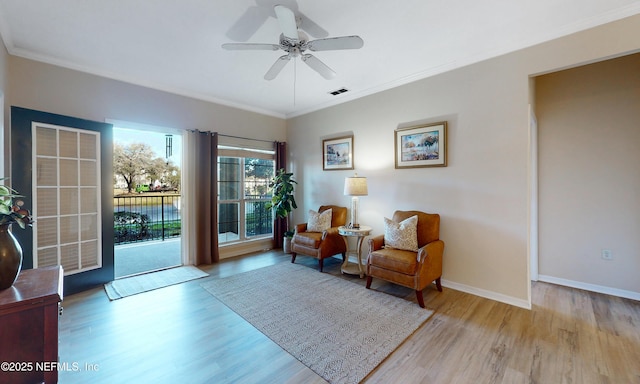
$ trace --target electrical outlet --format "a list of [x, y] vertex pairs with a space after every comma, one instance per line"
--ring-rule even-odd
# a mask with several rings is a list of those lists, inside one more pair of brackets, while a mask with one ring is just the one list
[[607, 249], [603, 249], [601, 252], [601, 258], [605, 260], [613, 260], [613, 256], [612, 251]]

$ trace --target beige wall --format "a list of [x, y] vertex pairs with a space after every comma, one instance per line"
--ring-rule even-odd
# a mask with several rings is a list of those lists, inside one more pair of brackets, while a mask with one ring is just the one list
[[0, 177], [8, 174], [8, 170], [5, 170], [5, 159], [8, 149], [5, 145], [5, 107], [4, 100], [6, 92], [8, 56], [4, 42], [0, 38], [0, 114], [0, 151], [2, 152], [2, 156], [0, 156]]
[[8, 53], [5, 46], [1, 38], [0, 41], [0, 91], [4, 94], [5, 90], [7, 71], [8, 63], [7, 65], [8, 57]]
[[[540, 220], [540, 279], [572, 285], [606, 291], [611, 288], [615, 293], [640, 299], [640, 219], [640, 106], [640, 53], [542, 76], [536, 79], [539, 132]], [[602, 248], [612, 250], [614, 259], [608, 262], [600, 257]]]
[[[353, 171], [322, 171], [321, 139], [354, 133], [356, 172], [368, 178], [369, 196], [361, 198], [360, 223], [373, 226], [375, 233], [382, 233], [384, 216], [390, 217], [395, 209], [417, 209], [442, 214], [441, 238], [446, 242], [443, 279], [446, 286], [525, 307], [530, 307], [529, 260], [529, 155], [528, 105], [531, 99], [529, 76], [640, 49], [640, 42], [635, 38], [640, 32], [640, 17], [634, 17], [436, 76], [327, 109], [290, 119], [288, 123], [288, 138], [294, 172], [299, 182], [298, 200], [302, 202], [293, 221], [305, 221], [307, 209], [314, 209], [322, 203], [337, 203], [348, 206], [349, 198], [342, 195], [344, 177], [352, 175]], [[403, 125], [448, 120], [449, 167], [444, 168], [394, 169], [393, 130]]]
[[109, 119], [181, 129], [198, 129], [204, 131], [213, 131], [257, 139], [285, 141], [286, 137], [285, 121], [281, 119], [151, 89], [51, 65], [11, 56], [9, 60], [9, 80], [11, 91], [7, 96], [6, 104], [65, 115], [99, 121]]

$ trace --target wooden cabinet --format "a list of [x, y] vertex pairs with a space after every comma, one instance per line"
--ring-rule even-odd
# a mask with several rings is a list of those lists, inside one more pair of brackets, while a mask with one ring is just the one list
[[63, 296], [63, 272], [61, 266], [57, 266], [22, 271], [14, 285], [7, 289], [0, 291], [0, 365], [0, 383], [56, 383], [58, 376], [58, 318], [60, 311], [60, 306]]

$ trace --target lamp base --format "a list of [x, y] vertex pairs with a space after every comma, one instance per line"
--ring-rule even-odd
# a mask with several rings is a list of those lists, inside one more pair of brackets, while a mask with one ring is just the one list
[[358, 223], [358, 217], [357, 219], [358, 213], [358, 197], [356, 196], [352, 196], [351, 209], [351, 219], [350, 228], [357, 229], [359, 229], [360, 225]]

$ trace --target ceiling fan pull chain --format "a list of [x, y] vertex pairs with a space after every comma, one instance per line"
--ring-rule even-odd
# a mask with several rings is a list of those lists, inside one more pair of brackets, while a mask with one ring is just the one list
[[296, 90], [297, 72], [297, 62], [298, 61], [294, 60], [294, 72], [293, 91], [293, 102], [294, 108], [296, 105]]

